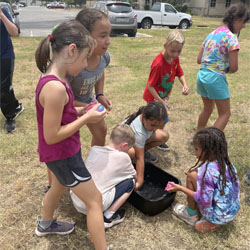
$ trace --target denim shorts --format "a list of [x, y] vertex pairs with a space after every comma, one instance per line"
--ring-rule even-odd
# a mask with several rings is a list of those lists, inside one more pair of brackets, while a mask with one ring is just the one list
[[214, 100], [221, 100], [228, 99], [230, 96], [229, 90], [228, 83], [225, 76], [218, 74], [207, 69], [201, 68], [197, 75], [197, 93], [206, 98], [208, 98]]
[[80, 182], [85, 182], [91, 179], [91, 176], [84, 163], [82, 158], [81, 151], [80, 149], [73, 157], [62, 160], [59, 160], [50, 162], [46, 162], [47, 167], [52, 171], [60, 183], [62, 185], [68, 187], [73, 187], [77, 186]]

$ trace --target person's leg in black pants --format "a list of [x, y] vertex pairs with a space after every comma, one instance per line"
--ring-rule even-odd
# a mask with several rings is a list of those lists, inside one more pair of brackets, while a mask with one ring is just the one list
[[1, 80], [0, 85], [1, 87], [0, 92], [0, 102], [1, 110], [6, 119], [5, 127], [8, 133], [15, 130], [15, 124], [14, 120], [19, 104], [18, 100], [15, 97], [12, 82], [14, 67], [14, 59], [1, 59], [0, 71], [1, 75]]

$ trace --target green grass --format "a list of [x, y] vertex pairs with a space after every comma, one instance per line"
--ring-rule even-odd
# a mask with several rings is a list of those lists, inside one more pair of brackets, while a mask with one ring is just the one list
[[[71, 203], [68, 192], [66, 192], [56, 212], [56, 216], [61, 219], [76, 221], [76, 231], [69, 236], [53, 236], [38, 238], [34, 233], [37, 218], [41, 215], [41, 202], [44, 196], [43, 188], [47, 183], [46, 169], [44, 164], [39, 162], [37, 151], [37, 134], [34, 93], [37, 82], [40, 74], [36, 67], [34, 57], [35, 50], [41, 38], [29, 38], [19, 37], [13, 39], [16, 56], [14, 79], [14, 87], [17, 98], [23, 103], [25, 110], [17, 120], [17, 131], [12, 134], [4, 134], [4, 118], [0, 114], [0, 135], [1, 141], [0, 160], [1, 164], [0, 181], [0, 244], [2, 250], [17, 249], [56, 249], [60, 250], [69, 249], [93, 249], [87, 229], [85, 216], [77, 213]], [[249, 121], [250, 113], [249, 87], [250, 53], [250, 24], [240, 33], [239, 72], [227, 76], [230, 86], [232, 115], [225, 131], [228, 141], [230, 158], [238, 170], [240, 182], [241, 196], [241, 209], [235, 221], [225, 226], [216, 232], [204, 235], [196, 233], [191, 227], [179, 221], [172, 217], [170, 207], [157, 216], [149, 217], [139, 212], [128, 203], [125, 204], [126, 212], [126, 218], [123, 223], [106, 231], [107, 239], [114, 249], [128, 250], [143, 249], [147, 250], [156, 249], [249, 249], [250, 242], [249, 237], [250, 228], [249, 223], [250, 210], [244, 201], [250, 194], [250, 187], [244, 183], [244, 176], [250, 165], [249, 133], [250, 129]], [[169, 145], [172, 151], [166, 154], [153, 149], [160, 159], [158, 166], [179, 178], [185, 184], [184, 170], [193, 165], [196, 160], [192, 150], [188, 143], [194, 134], [198, 116], [201, 110], [202, 104], [200, 98], [196, 93], [196, 75], [199, 67], [196, 63], [196, 57], [202, 42], [209, 32], [216, 28], [221, 23], [221, 19], [198, 17], [193, 17], [194, 23], [191, 29], [183, 32], [187, 40], [180, 58], [187, 82], [190, 88], [190, 94], [186, 97], [181, 95], [181, 86], [177, 79], [170, 100], [171, 109], [169, 113], [170, 121], [166, 127], [170, 135]], [[145, 104], [142, 97], [152, 61], [157, 54], [162, 50], [165, 37], [169, 31], [168, 29], [139, 30], [139, 32], [153, 36], [136, 38], [118, 37], [112, 38], [110, 47], [111, 63], [106, 71], [105, 94], [113, 103], [113, 110], [106, 118], [109, 135], [112, 128], [140, 106]], [[90, 145], [91, 136], [87, 128], [81, 128], [81, 137], [83, 157], [86, 158]], [[176, 199], [180, 202], [185, 203], [186, 196], [178, 192]], [[217, 115], [215, 110], [208, 125], [212, 125]], [[196, 28], [202, 24], [207, 24], [208, 28]]]

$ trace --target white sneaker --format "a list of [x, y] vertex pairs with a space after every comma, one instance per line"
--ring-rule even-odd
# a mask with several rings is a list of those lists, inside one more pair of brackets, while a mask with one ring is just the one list
[[173, 208], [173, 214], [188, 224], [192, 226], [194, 226], [198, 220], [199, 220], [198, 215], [192, 216], [189, 215], [187, 211], [186, 206], [179, 203], [177, 203], [173, 206], [172, 210]]

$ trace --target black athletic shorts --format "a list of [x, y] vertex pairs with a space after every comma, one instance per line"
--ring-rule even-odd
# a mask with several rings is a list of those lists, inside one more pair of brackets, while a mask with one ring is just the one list
[[50, 162], [46, 162], [47, 167], [52, 171], [57, 178], [60, 183], [64, 186], [69, 187], [74, 187], [80, 183], [80, 182], [84, 182], [89, 180], [91, 179], [91, 175], [87, 169], [83, 161], [81, 153], [81, 148], [73, 157], [62, 160], [59, 160]]

